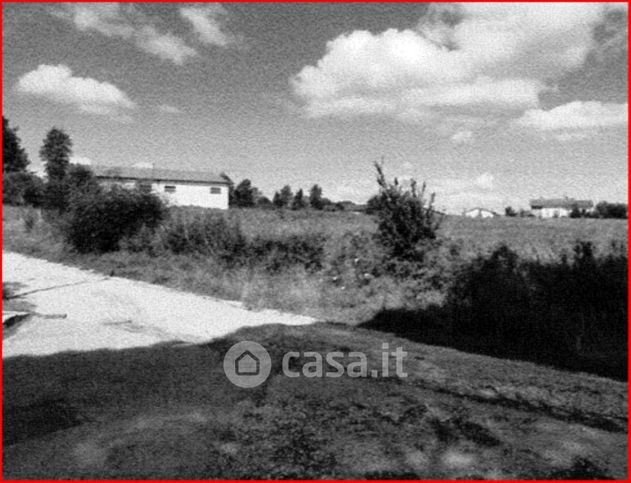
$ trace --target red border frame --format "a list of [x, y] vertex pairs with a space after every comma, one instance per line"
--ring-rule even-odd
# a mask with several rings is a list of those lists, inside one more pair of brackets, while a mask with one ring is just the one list
[[[225, 3], [362, 3], [430, 3], [425, 0], [289, 0], [231, 0]], [[3, 12], [2, 3], [63, 3], [55, 0], [0, 0], [0, 34], [2, 34], [3, 20]], [[219, 3], [195, 0], [191, 1], [181, 0], [148, 0], [134, 1], [124, 0], [118, 3]], [[631, 459], [631, 437], [629, 431], [629, 404], [627, 401], [627, 480], [614, 480], [618, 481], [629, 481], [630, 472], [629, 463]], [[210, 481], [208, 480], [83, 480], [87, 481], [114, 481], [135, 483], [143, 481], [175, 481], [179, 482], [192, 481]], [[573, 0], [556, 0], [552, 2], [548, 0], [526, 0], [533, 3], [574, 3]], [[628, 375], [631, 373], [631, 359], [628, 354], [631, 343], [631, 336], [628, 329], [627, 352]], [[631, 306], [631, 272], [628, 270], [628, 300], [627, 315]], [[587, 481], [585, 480], [494, 480], [502, 482], [537, 481], [555, 482], [560, 481]], [[113, 0], [77, 0], [69, 3], [108, 3]], [[271, 480], [213, 480], [218, 481], [252, 483], [263, 482]], [[15, 482], [57, 482], [66, 480], [5, 480]], [[518, 3], [516, 2], [509, 2], [477, 0], [464, 0], [473, 3]], [[408, 483], [412, 480], [375, 480], [393, 483]], [[323, 480], [282, 480], [289, 483], [294, 482], [319, 482]], [[0, 482], [4, 481], [2, 468], [3, 464], [2, 458], [0, 455]], [[631, 226], [627, 220], [627, 243], [631, 232]], [[330, 481], [359, 482], [368, 480], [324, 480]], [[0, 43], [0, 66], [2, 63], [3, 43]], [[2, 383], [0, 379], [0, 408], [2, 407]], [[631, 389], [627, 382], [627, 390], [628, 402], [631, 397]], [[630, 3], [629, 1], [619, 0], [614, 0], [608, 3]], [[430, 482], [452, 481], [450, 480], [416, 480]], [[585, 3], [605, 3], [601, 1], [593, 2], [586, 0], [579, 0]], [[631, 184], [631, 174], [628, 169], [627, 182]], [[3, 218], [3, 207], [0, 205], [0, 222]], [[628, 189], [627, 202], [631, 205], [631, 197]], [[628, 72], [627, 87], [627, 95], [629, 88], [630, 74]], [[0, 96], [0, 111], [2, 111], [2, 104], [3, 96]], [[631, 255], [631, 247], [627, 244], [628, 255]], [[631, 18], [631, 13], [627, 11], [628, 23]], [[631, 111], [628, 111], [628, 119], [631, 123]], [[2, 378], [2, 365], [0, 361], [0, 378]], [[0, 429], [2, 425], [2, 415], [0, 411]], [[0, 232], [0, 245], [2, 245], [2, 232]], [[0, 84], [2, 81], [2, 70], [0, 70]], [[629, 137], [629, 121], [626, 133]], [[631, 42], [628, 38], [628, 47], [631, 47]], [[0, 269], [2, 266], [2, 260], [0, 256]], [[2, 448], [2, 442], [0, 438], [0, 451]], [[486, 480], [467, 480], [473, 482]], [[0, 357], [3, 349], [0, 345]], [[0, 184], [0, 195], [3, 188]], [[3, 330], [0, 326], [0, 337]], [[630, 57], [628, 53], [627, 64]], [[629, 158], [626, 165], [629, 166]]]

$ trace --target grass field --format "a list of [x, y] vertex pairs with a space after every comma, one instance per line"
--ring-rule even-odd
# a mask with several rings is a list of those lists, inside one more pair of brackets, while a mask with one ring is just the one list
[[[3, 214], [4, 249], [115, 274], [224, 298], [242, 300], [253, 308], [276, 308], [343, 322], [362, 322], [383, 308], [401, 308], [409, 297], [406, 286], [385, 276], [357, 287], [340, 276], [337, 283], [331, 284], [330, 265], [318, 273], [307, 273], [302, 267], [290, 267], [281, 273], [273, 273], [253, 267], [234, 267], [229, 270], [207, 257], [167, 253], [159, 256], [122, 251], [101, 255], [80, 255], [66, 248], [56, 230], [37, 213], [33, 229], [28, 229], [26, 219], [33, 217], [33, 209], [5, 206]], [[592, 242], [600, 256], [613, 250], [627, 252], [627, 220], [506, 218], [480, 219], [446, 216], [439, 231], [442, 249], [439, 263], [446, 265], [489, 253], [503, 242], [522, 258], [544, 262], [558, 259], [562, 253], [570, 255], [577, 240]], [[238, 223], [247, 237], [273, 237], [321, 233], [326, 240], [324, 258], [328, 260], [353, 257], [350, 263], [371, 255], [372, 245], [348, 247], [350, 235], [358, 235], [361, 242], [377, 231], [374, 218], [365, 214], [344, 212], [284, 211], [248, 209], [232, 209], [222, 215]], [[440, 294], [428, 289], [421, 300], [430, 303], [440, 301]], [[192, 208], [184, 210], [186, 216], [206, 211]], [[348, 265], [348, 260], [342, 260], [342, 265]]]
[[[439, 236], [462, 247], [463, 252], [470, 256], [489, 251], [501, 243], [505, 243], [523, 257], [546, 259], [568, 250], [578, 240], [593, 242], [600, 252], [608, 251], [612, 242], [627, 246], [627, 220], [589, 219], [575, 219], [563, 218], [551, 219], [498, 217], [490, 219], [476, 219], [447, 215], [444, 220], [439, 231]], [[332, 212], [290, 211], [233, 209], [229, 213], [229, 217], [239, 221], [247, 234], [253, 236], [263, 233], [292, 233], [317, 232], [325, 234], [329, 238], [334, 239], [348, 232], [376, 232], [376, 224], [373, 216], [352, 212]]]
[[[5, 207], [3, 222], [4, 249], [95, 270], [105, 274], [131, 278], [216, 297], [242, 301], [250, 309], [270, 308], [353, 325], [362, 324], [418, 340], [492, 354], [550, 362], [558, 359], [557, 350], [574, 345], [583, 357], [568, 356], [563, 366], [626, 378], [626, 270], [627, 220], [500, 218], [484, 220], [447, 216], [438, 233], [438, 244], [429, 249], [422, 264], [392, 264], [374, 239], [377, 224], [371, 216], [357, 213], [260, 210], [232, 210], [220, 213], [231, 225], [238, 224], [245, 240], [244, 256], [229, 262], [212, 252], [183, 251], [135, 249], [132, 244], [118, 251], [102, 254], [80, 254], [66, 247], [57, 228], [32, 209]], [[562, 254], [572, 261], [577, 241], [592, 243], [596, 259], [574, 267], [561, 263]], [[515, 272], [506, 258], [493, 262], [493, 253], [501, 243], [514, 252], [520, 264]], [[173, 214], [195, 227], [195, 217], [204, 210], [178, 209]], [[464, 298], [473, 295], [479, 308], [453, 297], [458, 285]], [[305, 239], [309, 256], [301, 259]], [[511, 340], [540, 342], [515, 345]], [[460, 329], [454, 330], [456, 317], [460, 317]], [[482, 337], [477, 325], [490, 332]], [[558, 339], [560, 346], [556, 349], [549, 341]], [[526, 331], [515, 337], [517, 326]], [[461, 332], [470, 326], [468, 337]], [[506, 340], [500, 342], [498, 329]]]

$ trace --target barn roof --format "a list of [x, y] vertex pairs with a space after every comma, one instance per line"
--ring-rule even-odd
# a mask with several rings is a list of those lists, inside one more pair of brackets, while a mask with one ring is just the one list
[[93, 172], [97, 178], [118, 179], [144, 180], [182, 182], [191, 182], [215, 184], [229, 184], [229, 182], [218, 174], [209, 172], [178, 170], [151, 168], [119, 167], [109, 166], [98, 166], [91, 166]]
[[542, 198], [530, 200], [531, 209], [552, 208], [562, 208], [570, 210], [576, 207], [579, 209], [589, 209], [594, 206], [592, 200], [579, 200], [565, 197], [567, 198], [554, 198], [546, 199]]

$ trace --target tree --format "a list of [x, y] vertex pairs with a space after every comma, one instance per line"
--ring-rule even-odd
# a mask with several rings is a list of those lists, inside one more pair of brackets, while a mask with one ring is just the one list
[[24, 172], [29, 163], [29, 161], [25, 151], [21, 146], [21, 141], [17, 134], [18, 127], [11, 128], [9, 125], [9, 121], [3, 115], [2, 122], [3, 149], [2, 151], [3, 173], [16, 172]]
[[290, 185], [285, 185], [280, 192], [275, 192], [273, 199], [273, 204], [278, 208], [286, 208], [291, 206], [293, 198], [293, 194]]
[[276, 191], [273, 196], [272, 203], [276, 208], [282, 208], [283, 206], [283, 204], [280, 193], [277, 191]]
[[304, 197], [303, 189], [299, 189], [295, 195], [292, 201], [291, 208], [293, 210], [301, 210], [307, 207], [307, 202]]
[[314, 209], [319, 210], [323, 210], [324, 206], [322, 199], [322, 189], [319, 185], [315, 184], [310, 190], [309, 197], [309, 205]]
[[571, 209], [569, 216], [571, 218], [581, 218], [585, 216], [586, 212], [585, 210], [581, 210], [578, 206], [577, 204], [574, 204]]
[[627, 214], [628, 208], [626, 204], [622, 203], [611, 203], [604, 201], [597, 203], [595, 209], [595, 213], [598, 217], [603, 218], [610, 218], [627, 219]]
[[273, 208], [273, 203], [270, 199], [265, 196], [262, 195], [257, 198], [256, 202], [256, 206], [260, 208], [267, 209]]
[[66, 176], [70, 162], [70, 157], [72, 153], [72, 142], [69, 136], [63, 130], [56, 128], [52, 128], [48, 133], [40, 150], [40, 157], [45, 164], [49, 182], [62, 181]]
[[510, 206], [507, 206], [505, 209], [505, 216], [510, 217], [515, 217], [517, 216], [517, 212]]
[[257, 188], [253, 187], [249, 179], [244, 179], [238, 184], [234, 190], [234, 205], [238, 207], [253, 207], [255, 203], [258, 192]]
[[100, 186], [91, 169], [87, 166], [74, 164], [69, 167], [66, 179], [68, 185], [71, 192], [85, 192], [90, 191], [92, 192], [100, 190]]

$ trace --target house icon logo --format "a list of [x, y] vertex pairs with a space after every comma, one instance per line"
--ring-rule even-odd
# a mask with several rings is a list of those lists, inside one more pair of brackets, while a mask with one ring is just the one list
[[247, 350], [239, 356], [235, 361], [235, 374], [241, 376], [258, 375], [260, 371], [260, 360], [252, 353], [248, 350]]
[[243, 341], [233, 345], [226, 353], [224, 357], [223, 367], [226, 375], [229, 380], [238, 387], [247, 388], [257, 387], [266, 380], [271, 371], [271, 359], [268, 353], [264, 347], [256, 342], [248, 341]]

